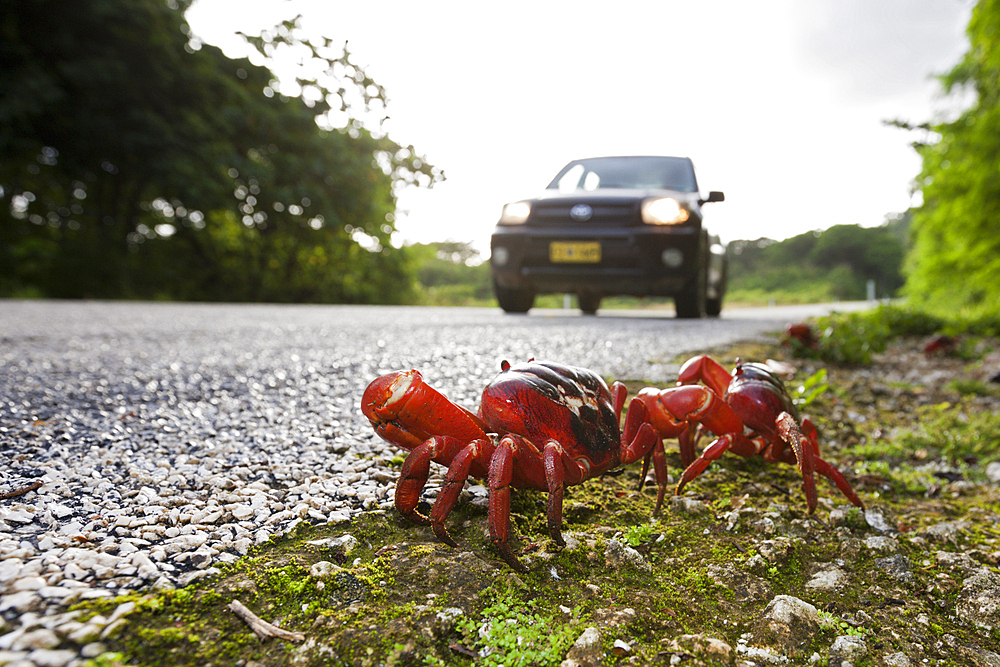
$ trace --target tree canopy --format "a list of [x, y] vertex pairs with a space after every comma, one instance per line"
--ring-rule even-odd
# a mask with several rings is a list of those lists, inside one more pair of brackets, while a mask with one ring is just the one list
[[[304, 49], [316, 73], [311, 80], [299, 79], [299, 95], [283, 95], [272, 71], [245, 58], [229, 59], [219, 49], [193, 41], [183, 15], [191, 0], [81, 0], [72, 4], [53, 0], [0, 0], [0, 295], [124, 297], [331, 302], [402, 302], [413, 288], [404, 253], [393, 248], [395, 188], [405, 183], [431, 184], [442, 175], [415, 152], [367, 129], [354, 115], [354, 100], [385, 103], [385, 91], [352, 62], [348, 50], [306, 40], [294, 19], [248, 41], [267, 59], [283, 47]], [[345, 126], [335, 128], [329, 119], [332, 109], [348, 117]]]
[[903, 283], [901, 270], [905, 249], [903, 241], [909, 221], [907, 216], [889, 216], [886, 222], [878, 227], [866, 228], [855, 225], [838, 225], [822, 231], [809, 232], [781, 241], [766, 239], [732, 241], [728, 247], [730, 262], [730, 292], [733, 297], [753, 300], [754, 293], [781, 300], [854, 300], [867, 298], [867, 281], [874, 281], [877, 297], [893, 297]]
[[945, 92], [967, 92], [975, 98], [971, 105], [955, 119], [924, 127], [933, 131], [934, 140], [915, 145], [924, 163], [916, 184], [923, 196], [923, 204], [913, 212], [914, 245], [908, 260], [905, 293], [917, 304], [940, 310], [968, 309], [973, 312], [1000, 313], [1000, 129], [1000, 0], [980, 0], [974, 8], [967, 31], [971, 46], [960, 62], [940, 79]]

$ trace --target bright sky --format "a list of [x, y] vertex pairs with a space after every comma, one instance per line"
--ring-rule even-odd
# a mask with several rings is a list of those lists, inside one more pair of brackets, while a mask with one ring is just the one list
[[348, 44], [354, 61], [386, 89], [390, 100], [385, 130], [398, 144], [412, 144], [448, 177], [433, 189], [406, 189], [400, 195], [400, 241], [469, 240], [488, 257], [489, 236], [504, 203], [535, 195], [571, 159], [603, 155], [660, 154], [692, 157], [702, 191], [724, 190], [727, 202], [706, 206], [711, 225], [726, 240], [764, 236], [779, 239], [844, 223], [878, 226], [886, 214], [905, 210], [911, 202], [910, 186], [921, 165], [909, 142], [920, 137], [881, 124], [884, 119], [929, 120], [948, 109], [930, 75], [948, 70], [966, 50], [965, 30], [972, 0], [661, 0], [575, 3], [511, 0], [499, 4], [468, 1], [197, 0], [186, 16], [196, 36], [236, 57], [247, 53], [235, 31], [254, 34], [301, 13], [304, 29]]

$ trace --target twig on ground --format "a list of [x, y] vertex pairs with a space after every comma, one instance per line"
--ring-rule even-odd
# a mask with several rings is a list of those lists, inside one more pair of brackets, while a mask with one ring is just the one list
[[0, 499], [7, 499], [23, 495], [29, 492], [37, 489], [41, 487], [43, 483], [40, 479], [30, 483], [23, 487], [8, 492], [0, 493]]
[[288, 631], [263, 620], [252, 612], [247, 607], [237, 600], [233, 600], [228, 606], [238, 617], [242, 619], [259, 638], [263, 639], [275, 637], [291, 641], [303, 641], [306, 637], [301, 633]]

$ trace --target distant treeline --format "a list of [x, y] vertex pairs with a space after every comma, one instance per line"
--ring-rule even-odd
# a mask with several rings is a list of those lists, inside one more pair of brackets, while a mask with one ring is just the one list
[[879, 298], [895, 297], [905, 281], [902, 273], [910, 216], [903, 214], [889, 217], [882, 226], [870, 228], [853, 225], [838, 225], [825, 230], [809, 232], [781, 241], [766, 238], [734, 241], [728, 244], [729, 264], [729, 289], [727, 301], [762, 303], [773, 301], [786, 303], [840, 300], [858, 300], [867, 298], [869, 281], [873, 282], [875, 296]]

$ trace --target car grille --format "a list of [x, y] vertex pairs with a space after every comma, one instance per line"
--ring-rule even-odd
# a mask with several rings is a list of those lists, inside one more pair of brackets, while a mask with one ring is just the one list
[[591, 217], [585, 221], [574, 220], [570, 214], [571, 208], [581, 202], [539, 202], [534, 205], [531, 219], [531, 223], [541, 226], [575, 225], [574, 226], [599, 224], [628, 225], [633, 224], [637, 221], [636, 206], [635, 202], [621, 203], [588, 203], [593, 212]]

